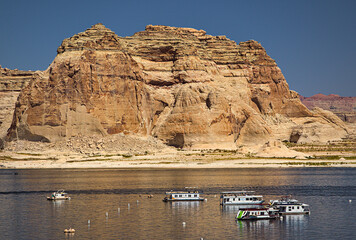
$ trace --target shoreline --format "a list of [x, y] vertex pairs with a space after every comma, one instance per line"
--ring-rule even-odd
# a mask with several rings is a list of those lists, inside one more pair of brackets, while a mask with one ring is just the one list
[[81, 153], [70, 151], [57, 151], [52, 149], [45, 151], [21, 151], [17, 152], [11, 151], [0, 151], [0, 169], [182, 169], [245, 168], [285, 168], [318, 167], [345, 167], [349, 168], [356, 167], [356, 157], [353, 152], [346, 153], [334, 152], [330, 151], [316, 158], [302, 158], [294, 157], [290, 158], [284, 157], [265, 157], [247, 156], [241, 153], [234, 151], [199, 151], [195, 150], [173, 151], [164, 150], [146, 153], [110, 152]]
[[340, 160], [317, 159], [296, 159], [290, 158], [286, 159], [274, 158], [251, 158], [231, 159], [227, 158], [222, 160], [210, 159], [182, 159], [180, 156], [172, 158], [164, 157], [157, 158], [150, 156], [145, 157], [152, 157], [149, 159], [132, 159], [128, 160], [124, 159], [85, 159], [71, 160], [70, 158], [54, 160], [48, 159], [19, 159], [5, 160], [0, 157], [0, 169], [188, 169], [239, 168], [290, 168], [313, 167], [345, 167], [349, 168], [356, 167], [356, 159], [348, 160], [344, 159]]

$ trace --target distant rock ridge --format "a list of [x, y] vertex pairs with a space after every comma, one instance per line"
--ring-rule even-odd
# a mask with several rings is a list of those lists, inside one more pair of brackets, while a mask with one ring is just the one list
[[341, 118], [344, 122], [352, 122], [350, 123], [356, 122], [356, 97], [342, 97], [338, 95], [334, 94], [327, 95], [321, 94], [317, 94], [310, 97], [306, 97], [300, 96], [302, 103], [310, 109], [317, 107], [330, 111], [334, 113]]
[[290, 90], [281, 70], [258, 41], [251, 40], [237, 44], [224, 36], [208, 36], [205, 31], [186, 28], [148, 25], [144, 31], [138, 32], [130, 37], [120, 37], [102, 24], [96, 24], [85, 31], [63, 41], [57, 52], [57, 56], [47, 70], [40, 74], [22, 91], [18, 99], [12, 124], [8, 132], [8, 140], [17, 139], [24, 139], [36, 141], [56, 141], [75, 136], [105, 135], [121, 133], [153, 136], [172, 146], [190, 148], [236, 148], [242, 145], [264, 144], [266, 141], [277, 140], [309, 141], [308, 136], [313, 133], [312, 141], [323, 141], [342, 138], [347, 132], [347, 128], [327, 114], [313, 113], [302, 104], [296, 92]]

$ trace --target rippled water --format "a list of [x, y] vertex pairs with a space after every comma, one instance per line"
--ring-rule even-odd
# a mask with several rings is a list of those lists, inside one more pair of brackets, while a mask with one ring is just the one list
[[[356, 239], [356, 168], [291, 168], [289, 169], [220, 169], [164, 170], [17, 170], [0, 170], [0, 221], [1, 239], [201, 239], [321, 239]], [[277, 220], [242, 221], [236, 222], [234, 218], [237, 212], [237, 206], [220, 207], [219, 202], [219, 191], [242, 190], [254, 190], [264, 196], [266, 200], [275, 199], [282, 195], [292, 194], [294, 198], [309, 204], [311, 209], [311, 216], [287, 216]], [[187, 186], [196, 186], [203, 190], [207, 199], [207, 202], [181, 202], [165, 203], [161, 201], [165, 191]], [[46, 200], [46, 196], [57, 189], [65, 189], [71, 196], [72, 200], [51, 202]], [[62, 230], [71, 226], [76, 229], [75, 235], [65, 235]], [[153, 198], [147, 198], [147, 194], [153, 194]]]

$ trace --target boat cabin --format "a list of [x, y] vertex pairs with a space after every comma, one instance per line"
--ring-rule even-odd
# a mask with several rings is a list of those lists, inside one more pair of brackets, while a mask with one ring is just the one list
[[280, 214], [283, 215], [301, 214], [310, 214], [309, 205], [305, 204], [287, 204], [285, 205], [279, 205], [278, 208]]
[[205, 199], [201, 197], [202, 193], [196, 190], [180, 191], [175, 191], [171, 190], [170, 192], [166, 192], [166, 195], [163, 201], [202, 201]]
[[239, 220], [250, 220], [269, 219], [274, 219], [278, 217], [278, 210], [271, 208], [265, 208], [261, 209], [255, 208], [251, 208], [249, 209], [243, 209], [239, 210], [236, 216], [236, 219]]
[[259, 195], [253, 195], [254, 191], [233, 191], [231, 192], [222, 192], [220, 198], [220, 204], [223, 205], [236, 205], [234, 204], [243, 205], [258, 205], [264, 203], [263, 196]]

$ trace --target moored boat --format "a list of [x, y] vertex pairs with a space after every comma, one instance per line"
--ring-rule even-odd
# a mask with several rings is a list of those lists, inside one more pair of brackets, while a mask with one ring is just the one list
[[271, 200], [270, 203], [271, 206], [278, 210], [280, 215], [284, 215], [303, 214], [310, 214], [310, 209], [308, 204], [302, 203], [295, 199], [292, 199], [287, 196], [288, 197], [283, 197], [279, 200]]
[[237, 214], [236, 217], [237, 220], [256, 220], [271, 219], [275, 219], [279, 216], [278, 214], [278, 210], [277, 210], [273, 208], [250, 208], [248, 209], [240, 209]]
[[220, 195], [220, 205], [258, 205], [263, 203], [264, 202], [263, 197], [262, 195], [253, 195], [254, 191], [231, 191], [229, 192], [221, 192]]
[[205, 199], [200, 196], [204, 193], [202, 193], [197, 190], [192, 190], [188, 188], [185, 188], [188, 190], [184, 191], [174, 191], [172, 190], [168, 192], [166, 192], [166, 197], [162, 200], [166, 202], [173, 201], [202, 201]]
[[57, 192], [53, 192], [50, 197], [47, 197], [47, 200], [69, 200], [70, 198], [67, 193], [64, 192], [64, 190], [58, 190]]

